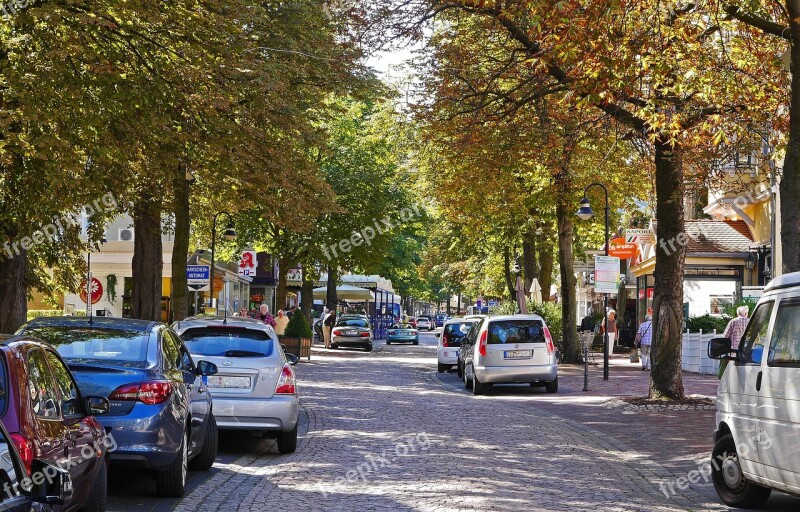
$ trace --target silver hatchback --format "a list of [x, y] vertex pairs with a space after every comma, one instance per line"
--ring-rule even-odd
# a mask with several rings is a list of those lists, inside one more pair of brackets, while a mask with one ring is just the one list
[[282, 348], [273, 329], [262, 322], [247, 318], [193, 317], [173, 324], [173, 328], [183, 339], [190, 353], [216, 364], [219, 370], [217, 374], [209, 377], [207, 385], [213, 396], [213, 409], [219, 430], [244, 430], [264, 433], [277, 439], [279, 453], [290, 453], [296, 450], [299, 400], [294, 370]]
[[537, 315], [509, 315], [484, 318], [478, 320], [463, 340], [459, 354], [459, 362], [466, 389], [472, 388], [474, 394], [479, 395], [484, 393], [487, 386], [506, 383], [528, 383], [532, 386], [545, 386], [548, 393], [555, 393], [558, 389], [558, 368], [553, 341], [550, 333], [543, 318]]

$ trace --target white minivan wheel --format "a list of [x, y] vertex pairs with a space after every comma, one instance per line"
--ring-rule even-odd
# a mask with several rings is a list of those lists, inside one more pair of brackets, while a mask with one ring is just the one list
[[711, 466], [712, 470], [712, 478], [716, 491], [725, 504], [732, 507], [749, 509], [758, 507], [767, 501], [771, 493], [771, 489], [760, 486], [746, 479], [740, 465], [735, 443], [732, 434], [727, 434], [717, 441], [712, 452]]

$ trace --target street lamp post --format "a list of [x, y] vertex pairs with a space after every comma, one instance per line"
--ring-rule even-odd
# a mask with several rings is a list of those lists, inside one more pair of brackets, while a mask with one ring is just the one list
[[[576, 215], [583, 220], [588, 220], [594, 216], [587, 194], [592, 187], [599, 187], [603, 189], [605, 196], [605, 256], [609, 256], [609, 211], [608, 190], [604, 185], [598, 182], [594, 182], [586, 187], [584, 191], [584, 196], [581, 202], [581, 206]], [[609, 380], [609, 344], [607, 314], [608, 316], [608, 295], [604, 293], [604, 318], [606, 321], [606, 326], [604, 330], [604, 343], [603, 347], [604, 353], [604, 359], [603, 376], [604, 380]]]
[[214, 288], [215, 266], [215, 248], [216, 238], [217, 220], [219, 216], [224, 215], [227, 217], [228, 221], [225, 231], [223, 235], [226, 240], [230, 241], [236, 238], [233, 221], [231, 215], [227, 212], [222, 211], [213, 216], [211, 246], [211, 258], [210, 281], [210, 300], [209, 306], [213, 308]]

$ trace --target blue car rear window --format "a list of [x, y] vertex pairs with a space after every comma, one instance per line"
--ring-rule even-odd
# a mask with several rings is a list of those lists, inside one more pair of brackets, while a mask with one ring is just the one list
[[27, 330], [26, 333], [41, 339], [53, 345], [62, 357], [69, 363], [90, 363], [94, 362], [105, 363], [111, 362], [125, 366], [142, 367], [147, 366], [147, 353], [149, 334], [140, 331], [111, 329], [53, 326], [54, 327], [35, 327]]
[[201, 328], [188, 330], [181, 335], [186, 346], [192, 355], [227, 357], [268, 357], [272, 355], [274, 348], [274, 342], [266, 332], [235, 328]]

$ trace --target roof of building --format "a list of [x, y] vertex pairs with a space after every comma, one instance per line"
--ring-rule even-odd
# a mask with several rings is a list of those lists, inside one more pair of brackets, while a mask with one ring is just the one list
[[700, 253], [705, 254], [716, 253], [720, 254], [743, 253], [751, 252], [751, 248], [754, 242], [753, 238], [746, 223], [742, 220], [686, 220], [685, 225], [685, 230], [690, 239], [687, 245], [687, 254], [694, 254]]

